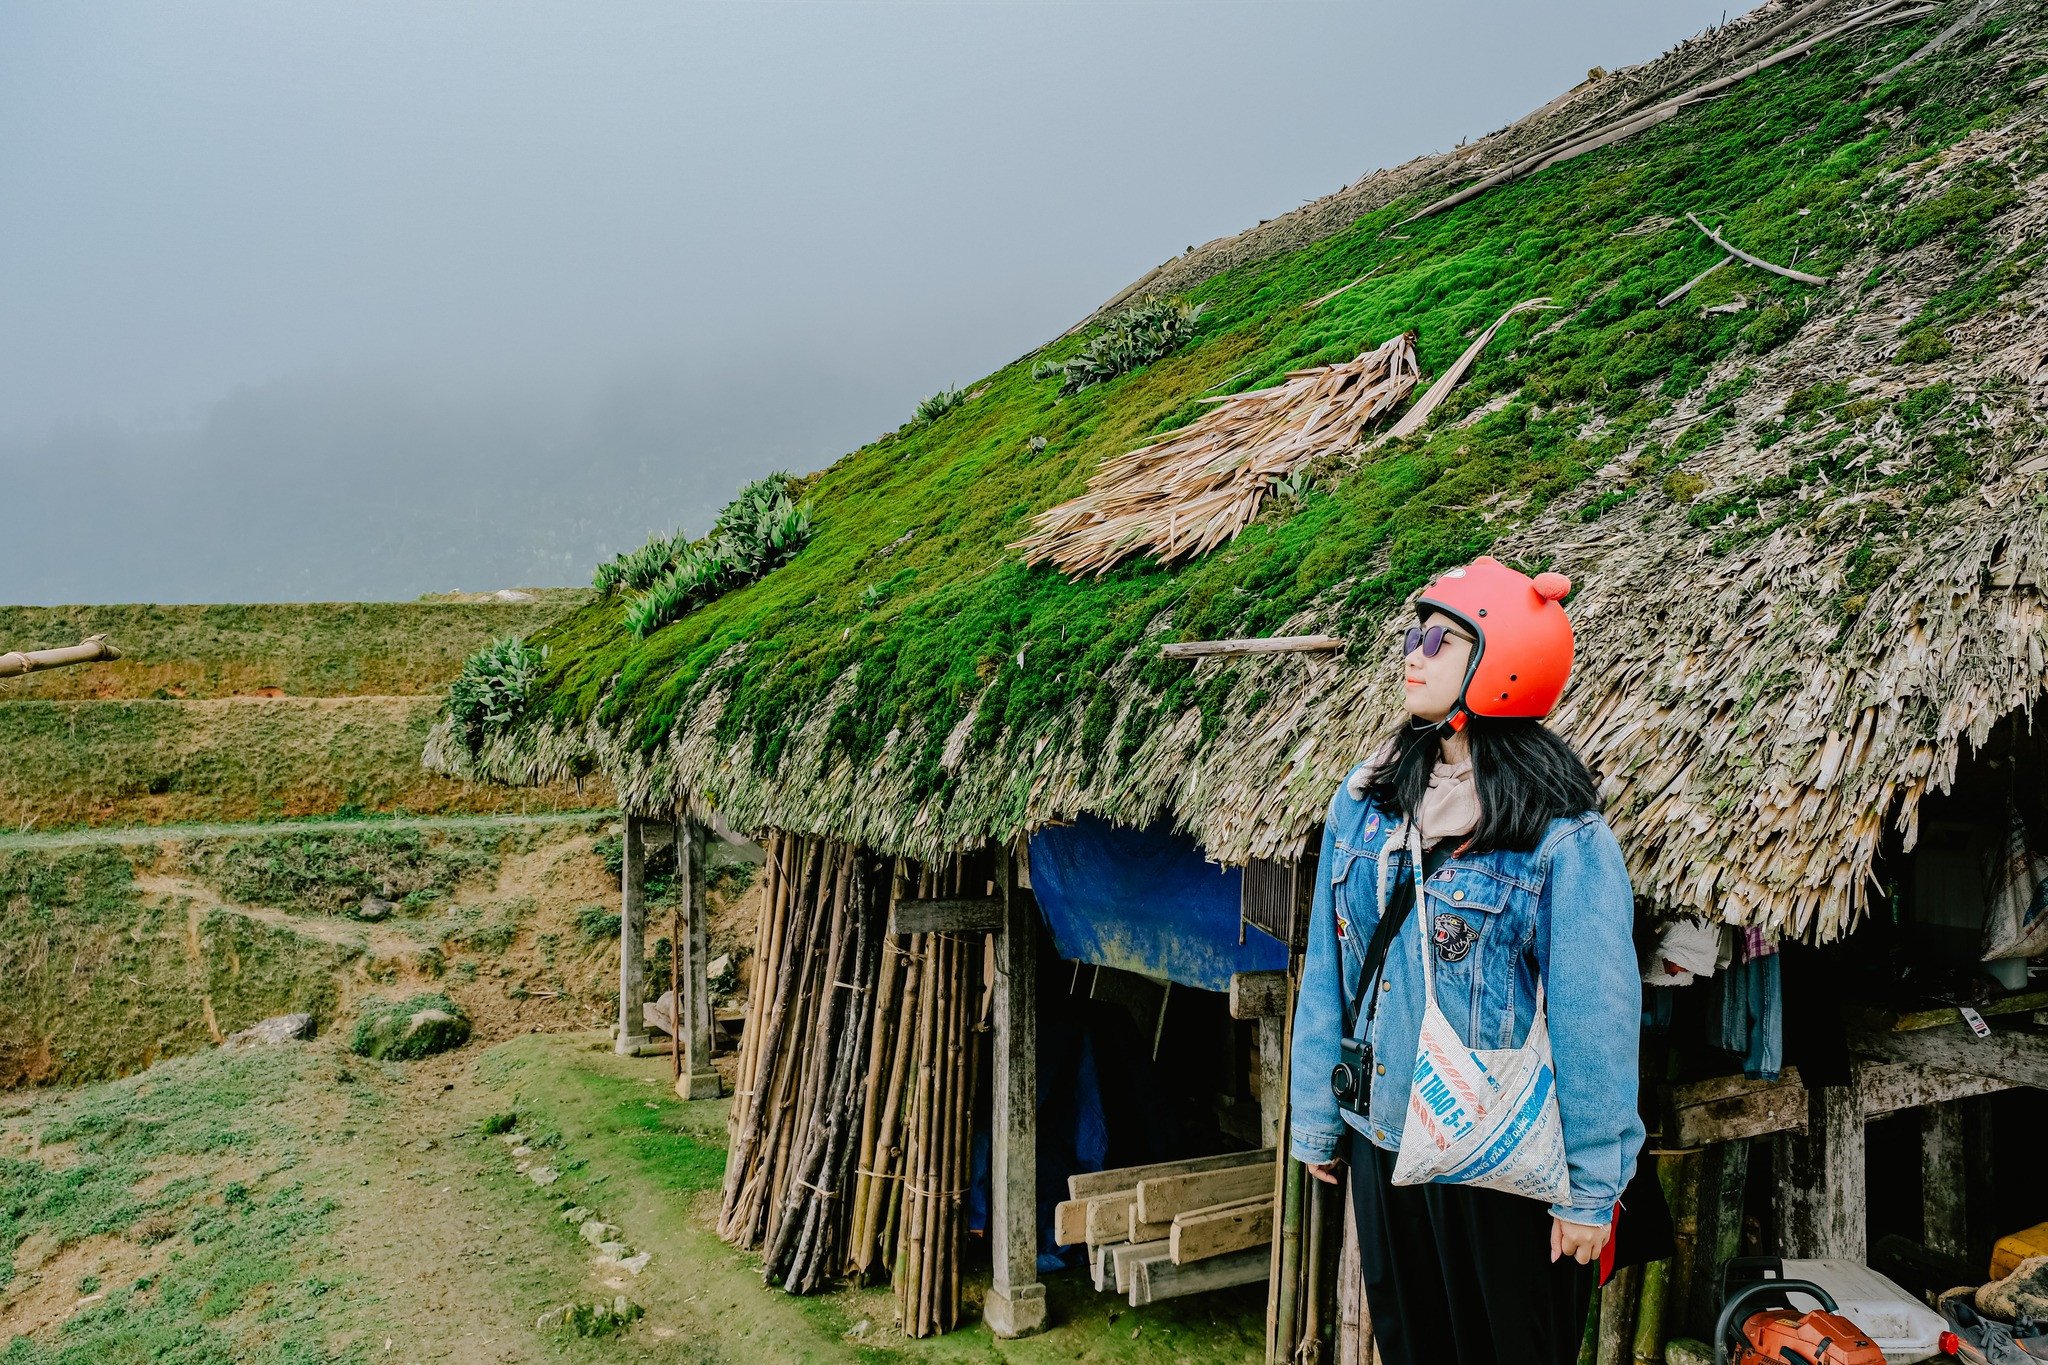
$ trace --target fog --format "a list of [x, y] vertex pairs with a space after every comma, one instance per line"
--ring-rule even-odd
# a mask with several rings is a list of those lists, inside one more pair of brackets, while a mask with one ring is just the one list
[[921, 395], [978, 377], [1036, 347], [1163, 258], [1337, 188], [1366, 171], [1494, 130], [1603, 66], [1639, 61], [1748, 6], [1643, 0], [1453, 0], [1399, 7], [1372, 0], [894, 0], [246, 4], [12, 0], [0, 10], [0, 511], [0, 602], [403, 598], [433, 591], [585, 582], [597, 560], [681, 526], [700, 531], [741, 482], [774, 469], [815, 470], [907, 418]]

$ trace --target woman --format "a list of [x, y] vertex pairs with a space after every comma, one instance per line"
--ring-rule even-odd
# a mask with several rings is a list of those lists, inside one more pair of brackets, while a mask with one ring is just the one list
[[[1632, 942], [1633, 896], [1619, 847], [1601, 816], [1594, 781], [1577, 755], [1539, 722], [1555, 705], [1570, 671], [1573, 635], [1561, 603], [1570, 585], [1560, 574], [1529, 577], [1487, 556], [1434, 582], [1417, 602], [1418, 624], [1405, 635], [1405, 720], [1376, 756], [1354, 770], [1329, 807], [1293, 1036], [1290, 1151], [1320, 1180], [1336, 1184], [1347, 1161], [1372, 1328], [1385, 1365], [1574, 1364], [1599, 1260], [1644, 1138], [1636, 1107], [1640, 988]], [[1555, 1204], [1467, 1184], [1392, 1184], [1422, 1023], [1426, 950], [1437, 1006], [1469, 1049], [1520, 1048], [1545, 1002], [1570, 1198]], [[1427, 918], [1414, 907], [1408, 821], [1420, 826]], [[1393, 933], [1371, 979], [1364, 979], [1384, 899]], [[1332, 1078], [1341, 1061], [1364, 1073], [1341, 1105]]]

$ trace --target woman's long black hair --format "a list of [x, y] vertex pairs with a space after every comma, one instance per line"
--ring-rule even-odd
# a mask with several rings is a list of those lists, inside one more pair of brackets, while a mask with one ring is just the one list
[[[1465, 724], [1480, 808], [1479, 822], [1469, 845], [1473, 853], [1498, 849], [1532, 851], [1538, 846], [1550, 820], [1601, 809], [1596, 780], [1574, 749], [1535, 719], [1473, 717]], [[1421, 808], [1433, 768], [1442, 756], [1444, 729], [1439, 725], [1409, 721], [1397, 731], [1390, 756], [1371, 774], [1368, 792], [1382, 808], [1399, 816]]]

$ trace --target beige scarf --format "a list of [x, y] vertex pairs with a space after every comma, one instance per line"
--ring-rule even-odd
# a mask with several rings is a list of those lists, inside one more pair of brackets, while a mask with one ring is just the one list
[[[1446, 839], [1461, 838], [1475, 831], [1480, 815], [1480, 806], [1470, 756], [1457, 762], [1439, 761], [1433, 769], [1418, 818], [1419, 827], [1425, 846], [1432, 846]], [[1390, 741], [1354, 771], [1346, 784], [1352, 799], [1363, 799], [1372, 774], [1392, 755], [1394, 744]]]

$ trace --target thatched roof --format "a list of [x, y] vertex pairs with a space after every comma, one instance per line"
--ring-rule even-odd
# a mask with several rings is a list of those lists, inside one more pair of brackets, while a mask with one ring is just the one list
[[[532, 720], [468, 753], [444, 727], [429, 764], [515, 782], [602, 768], [635, 808], [702, 802], [738, 826], [786, 826], [922, 856], [1089, 811], [1136, 823], [1169, 815], [1222, 860], [1291, 854], [1308, 838], [1334, 785], [1396, 714], [1393, 642], [1409, 596], [1436, 570], [1480, 551], [1570, 574], [1581, 662], [1555, 723], [1600, 770], [1639, 890], [1654, 902], [1825, 939], [1855, 922], [1888, 820], [1910, 830], [1917, 798], [1951, 779], [1961, 750], [2048, 688], [2048, 455], [2040, 436], [2048, 360], [2039, 259], [2048, 239], [2048, 132], [2032, 90], [2048, 67], [2048, 17], [2018, 0], [1975, 17], [1947, 45], [1867, 92], [1862, 87], [1967, 13], [1959, 3], [1830, 43], [1650, 132], [1381, 237], [1473, 165], [1389, 173], [1375, 215], [1263, 254], [1246, 245], [1196, 287], [1228, 326], [1190, 351], [1058, 406], [1015, 365], [958, 413], [896, 432], [818, 475], [810, 491], [817, 539], [791, 564], [636, 645], [602, 605], [549, 632], [551, 690]], [[1416, 326], [1426, 369], [1439, 368], [1506, 305], [1543, 293], [1563, 308], [1512, 323], [1422, 435], [1319, 460], [1323, 492], [1269, 510], [1238, 540], [1183, 568], [1134, 567], [1079, 585], [1000, 550], [1028, 517], [1076, 493], [1103, 461], [1197, 415], [1190, 400], [1251, 362], [1245, 389]], [[1775, 6], [1611, 82], [1643, 101], [1842, 20], [1853, 4]], [[1317, 631], [1347, 636], [1348, 652], [1189, 663], [1161, 659], [1164, 640]], [[1654, 303], [1720, 254], [1683, 217], [1692, 210], [1755, 254], [1832, 278], [1820, 289], [1729, 266], [1666, 311]], [[1302, 306], [1378, 261], [1386, 271], [1321, 309]], [[1556, 136], [1541, 126], [1498, 135], [1511, 158]], [[1045, 456], [1021, 436], [1052, 432]]]

